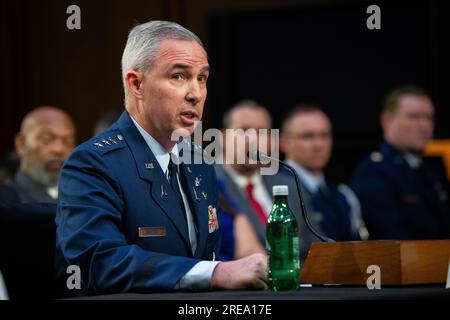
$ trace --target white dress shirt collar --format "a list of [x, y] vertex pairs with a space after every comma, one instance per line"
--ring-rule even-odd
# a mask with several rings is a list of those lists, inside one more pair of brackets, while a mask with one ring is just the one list
[[45, 188], [47, 193], [52, 199], [57, 200], [58, 198], [58, 187], [56, 186], [52, 187]]
[[413, 154], [405, 152], [404, 154], [404, 158], [410, 168], [415, 169], [417, 169], [422, 163], [422, 158]]
[[231, 178], [242, 192], [246, 194], [246, 189], [248, 184], [250, 183], [254, 186], [253, 193], [254, 197], [263, 208], [266, 215], [268, 215], [271, 210], [273, 204], [273, 200], [269, 190], [267, 190], [261, 175], [258, 169], [251, 177], [246, 177], [239, 173], [231, 167], [227, 165], [223, 165], [225, 169]]
[[255, 172], [252, 176], [248, 177], [241, 174], [232, 168], [232, 167], [225, 165], [224, 167], [231, 177], [233, 181], [237, 184], [239, 188], [244, 189], [245, 189], [248, 184], [251, 183], [255, 186], [263, 183], [262, 178], [258, 171], [255, 171]]
[[[131, 119], [151, 150], [164, 173], [167, 174], [167, 171], [171, 155], [169, 153], [164, 147], [136, 122], [130, 114]], [[171, 153], [176, 157], [178, 157], [178, 146], [179, 145], [175, 144], [170, 153]]]
[[315, 194], [318, 190], [320, 186], [326, 186], [324, 177], [322, 173], [318, 176], [316, 176], [312, 174], [307, 170], [295, 162], [289, 159], [285, 161], [287, 162], [286, 163], [292, 166], [296, 171], [300, 177], [301, 182], [304, 187], [310, 192]]

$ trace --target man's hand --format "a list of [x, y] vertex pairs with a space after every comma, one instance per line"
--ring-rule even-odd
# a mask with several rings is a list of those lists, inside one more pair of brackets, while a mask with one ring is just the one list
[[217, 265], [212, 276], [212, 288], [219, 289], [254, 289], [258, 290], [267, 288], [267, 258], [265, 254], [260, 253], [256, 253], [236, 261], [223, 262]]

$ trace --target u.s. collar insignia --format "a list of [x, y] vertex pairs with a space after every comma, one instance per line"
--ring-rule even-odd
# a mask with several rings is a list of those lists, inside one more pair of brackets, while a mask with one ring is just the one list
[[209, 205], [208, 208], [208, 231], [209, 233], [213, 233], [214, 231], [219, 229], [219, 227], [216, 210], [212, 205]]

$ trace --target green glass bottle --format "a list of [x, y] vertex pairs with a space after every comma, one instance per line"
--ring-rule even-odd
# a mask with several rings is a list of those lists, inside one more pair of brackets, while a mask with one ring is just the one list
[[269, 288], [273, 291], [277, 291], [296, 290], [299, 286], [300, 278], [299, 238], [296, 217], [290, 209], [287, 202], [288, 186], [283, 185], [273, 186], [274, 203], [267, 222], [266, 229], [266, 247], [268, 256], [269, 278]]

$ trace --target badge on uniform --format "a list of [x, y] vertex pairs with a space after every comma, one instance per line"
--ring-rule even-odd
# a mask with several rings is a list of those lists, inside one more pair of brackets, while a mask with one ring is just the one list
[[215, 208], [210, 205], [208, 207], [208, 217], [209, 215], [208, 224], [208, 229], [209, 233], [213, 233], [214, 231], [219, 229], [219, 226], [217, 217], [216, 208]]

